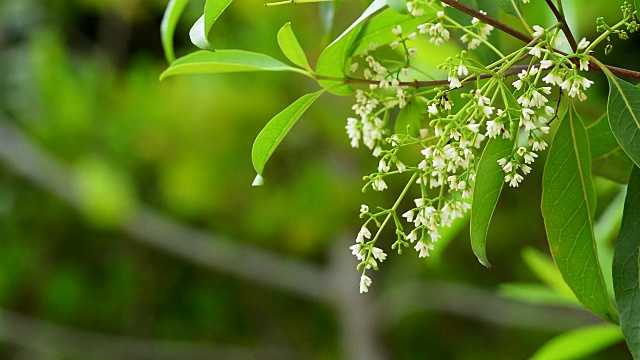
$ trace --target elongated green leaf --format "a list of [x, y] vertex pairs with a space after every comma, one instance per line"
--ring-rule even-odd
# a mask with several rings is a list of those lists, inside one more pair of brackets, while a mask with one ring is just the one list
[[284, 25], [279, 31], [277, 35], [277, 40], [280, 47], [284, 55], [293, 63], [310, 71], [311, 69], [307, 60], [306, 56], [295, 35], [291, 27], [291, 23], [289, 22]]
[[472, 250], [482, 265], [490, 269], [491, 267], [486, 254], [486, 242], [489, 225], [504, 183], [505, 174], [497, 160], [511, 155], [514, 143], [513, 140], [503, 138], [499, 137], [490, 139], [487, 144], [478, 163], [475, 187], [472, 199], [470, 229]]
[[258, 135], [254, 142], [252, 150], [252, 159], [254, 167], [258, 175], [262, 175], [265, 165], [277, 147], [283, 139], [300, 117], [326, 90], [322, 90], [317, 92], [309, 94], [303, 96], [272, 118]]
[[541, 284], [519, 283], [505, 283], [500, 285], [498, 292], [500, 296], [526, 303], [538, 305], [548, 305], [569, 307], [573, 308], [582, 306], [572, 294], [568, 296], [546, 286]]
[[205, 24], [204, 15], [202, 15], [194, 24], [190, 30], [189, 34], [191, 42], [199, 48], [203, 50], [213, 50], [207, 38], [205, 30]]
[[174, 45], [173, 40], [176, 27], [179, 20], [189, 0], [170, 0], [167, 6], [160, 26], [161, 34], [161, 39], [166, 59], [170, 63], [175, 60]]
[[398, 134], [407, 134], [413, 136], [418, 136], [421, 125], [420, 121], [421, 117], [420, 110], [420, 106], [416, 98], [414, 98], [405, 106], [401, 109], [396, 119], [394, 130]]
[[525, 248], [522, 252], [522, 258], [532, 272], [545, 284], [556, 291], [570, 297], [575, 298], [573, 292], [564, 281], [559, 271], [555, 265], [552, 258], [533, 248]]
[[571, 108], [559, 126], [550, 149], [543, 176], [542, 211], [549, 244], [554, 259], [563, 278], [583, 305], [596, 314], [612, 322], [617, 322], [617, 313], [609, 298], [599, 264], [593, 230], [593, 213], [595, 205], [595, 191], [591, 176], [591, 165], [587, 132], [575, 109]]
[[364, 50], [369, 50], [371, 42], [380, 45], [388, 44], [399, 39], [393, 34], [392, 29], [399, 25], [407, 32], [414, 31], [418, 25], [425, 23], [436, 17], [435, 13], [432, 9], [427, 9], [424, 15], [417, 17], [413, 17], [409, 15], [403, 15], [391, 9], [387, 9], [369, 20], [360, 33], [352, 51], [353, 54], [358, 54]]
[[640, 89], [627, 82], [616, 77], [609, 72], [605, 72], [609, 81], [609, 96], [607, 108], [611, 129], [619, 144], [636, 165], [640, 166]]
[[207, 0], [205, 4], [204, 15], [204, 25], [205, 35], [207, 39], [210, 39], [211, 30], [215, 22], [226, 8], [228, 7], [232, 0]]
[[518, 0], [494, 0], [494, 1], [498, 7], [507, 13], [514, 16], [518, 17], [521, 12], [520, 1]]
[[272, 71], [291, 71], [309, 75], [302, 70], [287, 65], [279, 61], [264, 54], [240, 50], [219, 50], [215, 52], [199, 51], [185, 56], [173, 62], [160, 76], [161, 80], [169, 76], [185, 74], [214, 73], [237, 72]]
[[587, 356], [602, 350], [622, 340], [623, 337], [619, 327], [614, 324], [604, 324], [592, 325], [576, 329], [562, 334], [549, 341], [530, 358], [532, 360], [565, 360], [582, 359]]
[[620, 324], [628, 345], [635, 359], [640, 359], [640, 295], [639, 278], [640, 218], [640, 169], [634, 166], [629, 182], [620, 232], [616, 244], [613, 263], [613, 281], [616, 300], [620, 314]]
[[323, 31], [325, 34], [325, 36], [330, 36], [333, 27], [335, 14], [335, 2], [324, 2], [320, 3], [319, 7], [319, 11], [320, 21], [322, 25]]
[[316, 73], [323, 77], [334, 78], [338, 80], [319, 80], [318, 83], [325, 88], [332, 88], [328, 91], [337, 95], [348, 95], [352, 93], [351, 87], [347, 85], [335, 87], [346, 82], [344, 80], [347, 74], [347, 69], [350, 65], [348, 62], [354, 42], [363, 26], [363, 22], [370, 16], [381, 9], [386, 5], [385, 0], [375, 0], [363, 13], [359, 18], [355, 21], [322, 52], [318, 59], [316, 67]]
[[620, 183], [627, 183], [633, 163], [620, 146], [612, 132], [609, 123], [608, 116], [605, 114], [595, 122], [586, 127], [589, 139], [590, 149], [592, 160], [592, 170], [594, 174], [599, 175]]
[[407, 6], [407, 0], [386, 0], [387, 5], [393, 10], [398, 13], [403, 14], [408, 14], [409, 12]]

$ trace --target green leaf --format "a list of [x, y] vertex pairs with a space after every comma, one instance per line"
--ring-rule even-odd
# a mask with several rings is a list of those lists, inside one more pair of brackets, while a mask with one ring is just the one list
[[309, 75], [308, 73], [300, 69], [289, 66], [279, 61], [264, 54], [240, 50], [219, 50], [215, 52], [203, 51], [198, 51], [183, 57], [173, 62], [160, 76], [160, 81], [169, 76], [185, 74], [215, 73], [238, 72], [271, 71], [291, 71]]
[[640, 89], [627, 82], [616, 77], [609, 72], [605, 72], [609, 81], [609, 96], [607, 110], [611, 129], [619, 144], [636, 165], [640, 166]]
[[189, 0], [170, 0], [167, 6], [160, 26], [161, 34], [161, 39], [166, 59], [170, 63], [175, 60], [174, 45], [173, 40], [176, 27], [179, 20]]
[[623, 337], [619, 327], [615, 325], [605, 323], [603, 324], [591, 325], [566, 332], [554, 338], [548, 342], [531, 357], [531, 360], [565, 360], [582, 359], [587, 356], [602, 350], [622, 340]]
[[284, 55], [293, 63], [299, 66], [308, 70], [308, 71], [312, 71], [307, 60], [306, 56], [295, 35], [291, 27], [291, 23], [289, 21], [280, 29], [277, 35], [277, 40], [280, 47]]
[[497, 6], [501, 9], [507, 13], [516, 17], [519, 17], [522, 12], [522, 10], [520, 4], [520, 0], [494, 0]]
[[525, 248], [522, 252], [522, 258], [532, 272], [545, 284], [556, 291], [570, 297], [575, 298], [575, 296], [573, 292], [564, 281], [559, 271], [555, 265], [552, 258], [533, 248]]
[[[316, 72], [319, 76], [333, 78], [337, 80], [319, 80], [318, 83], [325, 88], [332, 88], [328, 91], [337, 95], [348, 95], [352, 93], [351, 87], [344, 80], [347, 74], [347, 69], [350, 65], [348, 62], [354, 42], [363, 26], [363, 22], [370, 16], [381, 9], [386, 5], [385, 0], [375, 0], [363, 13], [359, 18], [355, 21], [322, 52], [318, 59], [316, 67]], [[341, 84], [346, 84], [343, 86], [336, 86]]]
[[608, 116], [605, 114], [587, 127], [587, 131], [589, 139], [590, 149], [592, 160], [592, 170], [594, 174], [599, 175], [620, 183], [627, 183], [633, 163], [620, 146], [612, 132], [609, 123]]
[[258, 175], [262, 176], [265, 164], [286, 135], [301, 116], [326, 90], [322, 90], [317, 92], [309, 94], [303, 96], [272, 118], [257, 136], [254, 142], [252, 150], [252, 159], [254, 167]]
[[229, 5], [233, 0], [207, 0], [205, 4], [204, 15], [204, 32], [206, 39], [210, 39], [211, 30], [215, 22], [222, 13]]
[[613, 281], [616, 300], [620, 314], [620, 324], [628, 345], [635, 359], [640, 358], [640, 296], [639, 277], [640, 217], [640, 169], [634, 166], [629, 180], [622, 221], [615, 249], [613, 263]]
[[358, 54], [364, 50], [369, 50], [371, 42], [380, 45], [388, 44], [398, 39], [398, 37], [392, 33], [392, 29], [399, 25], [406, 30], [415, 29], [419, 25], [429, 21], [435, 18], [435, 12], [430, 9], [426, 9], [425, 15], [415, 18], [409, 15], [404, 15], [390, 9], [382, 11], [382, 12], [368, 21], [360, 33], [352, 50], [352, 54]]
[[320, 21], [322, 25], [323, 31], [325, 34], [325, 36], [330, 36], [331, 31], [333, 27], [335, 15], [335, 2], [324, 2], [320, 3], [319, 7], [319, 11]]
[[500, 296], [526, 303], [538, 305], [548, 305], [570, 307], [581, 306], [573, 294], [569, 295], [561, 293], [542, 284], [516, 283], [504, 283], [499, 286], [498, 292]]
[[407, 0], [386, 0], [386, 4], [393, 10], [398, 13], [403, 14], [408, 14], [409, 12], [407, 6]]
[[486, 242], [489, 225], [504, 183], [505, 174], [498, 162], [499, 159], [510, 156], [513, 149], [514, 141], [509, 139], [504, 139], [500, 136], [489, 140], [482, 154], [477, 167], [476, 180], [472, 199], [470, 229], [472, 250], [482, 265], [488, 268], [492, 268], [486, 256]]
[[559, 271], [580, 302], [591, 311], [611, 322], [617, 322], [617, 313], [610, 300], [600, 268], [593, 231], [593, 215], [595, 208], [595, 191], [591, 176], [591, 165], [587, 132], [575, 109], [571, 106], [566, 116], [559, 125], [550, 149], [543, 176], [542, 211], [550, 249]]
[[420, 105], [418, 104], [417, 97], [409, 101], [400, 111], [396, 119], [394, 129], [395, 133], [400, 134], [407, 134], [415, 137], [419, 135], [419, 131], [421, 127], [421, 123], [420, 122], [421, 118]]
[[205, 20], [203, 14], [194, 24], [190, 30], [189, 34], [191, 42], [199, 48], [203, 50], [213, 50], [207, 38], [205, 30]]

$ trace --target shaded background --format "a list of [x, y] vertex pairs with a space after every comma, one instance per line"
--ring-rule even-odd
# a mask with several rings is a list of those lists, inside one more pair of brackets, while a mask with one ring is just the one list
[[[600, 320], [579, 309], [535, 306], [501, 297], [495, 291], [502, 282], [537, 282], [519, 254], [527, 246], [547, 251], [539, 205], [542, 160], [518, 191], [505, 190], [490, 230], [489, 256], [495, 268], [489, 272], [478, 263], [470, 249], [466, 223], [461, 222], [448, 243], [442, 240], [433, 258], [419, 259], [410, 248], [401, 256], [390, 252], [367, 295], [357, 293], [359, 276], [348, 248], [357, 233], [359, 205], [391, 204], [396, 192], [361, 193], [362, 178], [378, 164], [364, 149], [351, 149], [344, 130], [352, 99], [324, 96], [306, 113], [274, 155], [265, 172], [266, 187], [250, 187], [254, 174], [250, 159], [251, 143], [266, 121], [298, 97], [318, 88], [310, 79], [280, 74], [245, 74], [186, 76], [157, 81], [166, 65], [159, 40], [159, 26], [165, 3], [148, 0], [1, 0], [0, 13], [0, 359], [423, 359], [523, 359], [559, 332]], [[322, 29], [317, 4], [264, 8], [261, 3], [236, 1], [215, 24], [214, 44], [219, 48], [237, 48], [267, 53], [281, 60], [275, 34], [289, 20], [313, 64], [329, 38], [345, 28], [367, 5], [360, 1], [343, 2], [337, 14], [334, 34], [328, 37]], [[612, 23], [619, 20], [619, 6], [597, 1], [579, 9], [568, 1], [577, 35], [595, 37], [595, 16], [603, 15]], [[188, 29], [202, 12], [203, 1], [192, 1], [179, 25], [175, 40], [178, 56], [194, 50], [188, 39]], [[624, 44], [617, 43], [608, 63], [637, 69], [638, 37]], [[605, 80], [598, 81], [583, 109], [590, 119], [598, 118], [606, 101]], [[599, 179], [600, 212], [615, 195], [618, 186]], [[630, 358], [623, 344], [596, 355], [593, 359]], [[526, 8], [533, 23], [553, 24], [547, 12], [534, 13], [532, 4]], [[381, 240], [388, 249], [394, 234]], [[510, 41], [496, 35], [508, 47]]]

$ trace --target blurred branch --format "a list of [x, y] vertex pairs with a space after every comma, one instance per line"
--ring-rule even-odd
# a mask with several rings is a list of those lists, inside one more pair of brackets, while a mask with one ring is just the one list
[[63, 326], [0, 309], [0, 342], [4, 342], [28, 349], [40, 354], [78, 358], [131, 359], [169, 359], [173, 360], [220, 359], [294, 359], [305, 358], [304, 354], [296, 353], [288, 349], [268, 347], [256, 347], [214, 346], [188, 342], [149, 340], [117, 336], [81, 330]]
[[509, 327], [532, 329], [540, 331], [561, 332], [589, 324], [601, 322], [602, 320], [589, 312], [576, 309], [531, 305], [503, 298], [490, 291], [461, 284], [438, 282], [424, 282], [416, 281], [390, 287], [384, 294], [377, 304], [376, 314], [383, 317], [379, 323], [388, 326], [392, 326], [401, 320], [418, 312], [433, 311], [439, 311]]
[[[324, 302], [329, 300], [329, 288], [328, 279], [319, 267], [288, 257], [267, 251], [187, 226], [162, 215], [151, 209], [142, 206], [121, 226], [124, 232], [140, 242], [152, 247], [172, 254], [207, 268], [228, 273], [264, 285], [276, 287], [307, 298]], [[0, 112], [0, 158], [15, 172], [27, 178], [73, 206], [79, 207], [79, 200], [74, 191], [74, 177], [72, 172], [64, 165], [41, 149], [20, 130], [8, 121], [4, 115]]]

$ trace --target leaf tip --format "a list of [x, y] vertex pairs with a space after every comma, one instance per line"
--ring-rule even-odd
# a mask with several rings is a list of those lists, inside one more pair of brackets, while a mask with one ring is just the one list
[[253, 188], [254, 187], [257, 187], [264, 186], [264, 178], [259, 174], [257, 174], [252, 183]]

